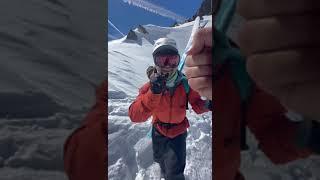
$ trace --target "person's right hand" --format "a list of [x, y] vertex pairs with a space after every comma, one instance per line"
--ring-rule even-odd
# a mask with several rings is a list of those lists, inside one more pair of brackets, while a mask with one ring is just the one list
[[240, 49], [244, 52], [247, 57], [247, 70], [258, 86], [278, 98], [285, 107], [303, 115], [311, 119], [320, 120], [320, 32], [320, 0], [240, 0], [238, 4], [238, 12], [247, 20], [239, 36], [240, 44]]
[[151, 91], [154, 94], [160, 94], [165, 90], [166, 86], [166, 77], [155, 72], [153, 73], [152, 73], [150, 77]]

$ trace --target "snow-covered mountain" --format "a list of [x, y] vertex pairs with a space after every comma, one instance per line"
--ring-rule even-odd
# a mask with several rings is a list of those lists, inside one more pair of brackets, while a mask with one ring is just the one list
[[[150, 119], [144, 123], [132, 123], [128, 116], [128, 108], [138, 93], [138, 89], [149, 79], [146, 76], [146, 69], [149, 65], [153, 65], [152, 52], [152, 48], [155, 40], [162, 37], [169, 37], [175, 39], [180, 53], [182, 53], [186, 45], [190, 35], [193, 24], [193, 22], [189, 22], [175, 27], [161, 27], [153, 25], [145, 25], [135, 29], [127, 36], [121, 39], [112, 41], [108, 43], [108, 84], [109, 86], [108, 95], [108, 176], [109, 180], [144, 180], [159, 179], [160, 171], [158, 164], [153, 163], [151, 139], [146, 135], [151, 127]], [[187, 146], [187, 163], [185, 171], [186, 178], [189, 180], [207, 180], [212, 178], [212, 113], [205, 113], [201, 115], [197, 115], [192, 111], [188, 111], [187, 116], [190, 121], [191, 126], [188, 131]], [[207, 16], [203, 18], [210, 21], [207, 25], [211, 25], [211, 16]]]
[[[147, 81], [147, 79], [145, 71], [149, 65], [153, 65], [152, 51], [153, 45], [155, 40], [162, 37], [169, 37], [175, 39], [177, 43], [178, 50], [182, 54], [188, 41], [191, 31], [194, 22], [189, 22], [176, 27], [163, 27], [152, 25], [147, 25], [143, 26], [147, 33], [143, 33], [139, 28], [134, 29], [133, 31], [137, 39], [133, 40], [127, 36], [121, 39], [108, 42], [108, 79], [109, 91], [121, 91], [128, 95], [132, 96], [138, 93], [137, 89]], [[204, 20], [210, 20], [206, 25], [211, 25], [211, 20], [211, 16], [205, 16]]]

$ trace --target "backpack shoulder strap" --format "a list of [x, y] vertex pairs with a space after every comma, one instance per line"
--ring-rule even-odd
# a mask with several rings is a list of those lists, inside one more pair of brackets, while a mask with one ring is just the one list
[[189, 94], [190, 88], [189, 83], [188, 85], [188, 81], [185, 76], [182, 78], [182, 81], [186, 94]]
[[233, 57], [230, 61], [230, 66], [233, 80], [235, 83], [240, 95], [241, 101], [241, 114], [242, 114], [240, 118], [241, 138], [241, 150], [246, 150], [250, 149], [246, 141], [246, 131], [247, 121], [246, 123], [247, 115], [247, 111], [250, 100], [253, 94], [253, 86], [254, 84], [252, 80], [246, 70], [245, 60], [238, 49], [236, 49], [235, 48]]
[[239, 53], [239, 55], [234, 59], [230, 62], [232, 75], [234, 81], [238, 89], [241, 99], [241, 117], [240, 121], [241, 133], [241, 150], [248, 150], [249, 148], [248, 144], [246, 142], [246, 129], [247, 121], [246, 123], [247, 115], [247, 111], [250, 100], [253, 94], [253, 86], [254, 84], [252, 80], [246, 70], [245, 61], [243, 56]]
[[181, 81], [183, 86], [186, 93], [186, 109], [190, 109], [188, 107], [188, 101], [189, 97], [190, 87], [188, 83], [188, 81], [185, 75], [181, 72], [180, 71], [181, 75]]
[[253, 93], [253, 82], [246, 71], [245, 58], [241, 53], [239, 49], [226, 35], [224, 31], [218, 30], [214, 27], [213, 39], [214, 37], [215, 46], [213, 49], [213, 60], [214, 58], [213, 65], [214, 68], [220, 65], [226, 64], [231, 71], [231, 75], [234, 82], [239, 92], [241, 100], [241, 117], [240, 121], [241, 131], [241, 149], [244, 150], [248, 149], [246, 142], [246, 119], [247, 111], [249, 100]]

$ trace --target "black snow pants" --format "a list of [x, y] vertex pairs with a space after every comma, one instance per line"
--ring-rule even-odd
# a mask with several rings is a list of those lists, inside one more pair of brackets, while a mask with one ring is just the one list
[[184, 133], [172, 139], [162, 135], [153, 125], [152, 133], [152, 137], [153, 153], [154, 161], [160, 164], [161, 170], [161, 172], [164, 176], [165, 180], [185, 180], [184, 173], [184, 171], [186, 163], [186, 143], [187, 131]]

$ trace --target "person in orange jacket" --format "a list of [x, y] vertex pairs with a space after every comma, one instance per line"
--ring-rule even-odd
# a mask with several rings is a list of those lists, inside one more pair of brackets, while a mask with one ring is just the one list
[[155, 67], [154, 71], [149, 69], [147, 72], [150, 77], [150, 81], [143, 85], [139, 90], [139, 94], [134, 102], [129, 106], [129, 116], [132, 122], [145, 122], [151, 116], [153, 117], [152, 122], [152, 140], [154, 161], [159, 163], [160, 165], [162, 176], [167, 180], [185, 180], [184, 172], [186, 161], [186, 146], [187, 128], [190, 126], [186, 115], [187, 102], [189, 102], [195, 112], [199, 114], [209, 111], [210, 105], [209, 101], [202, 100], [199, 94], [189, 87], [184, 75], [179, 71], [177, 69], [180, 59], [175, 40], [168, 38], [160, 38], [155, 43], [153, 53]]
[[[238, 59], [226, 59], [226, 61], [222, 61], [212, 58], [212, 52], [204, 49], [213, 49], [212, 42], [214, 33], [219, 33], [211, 27], [199, 30], [195, 35], [192, 47], [188, 53], [185, 70], [191, 87], [202, 95], [212, 99], [214, 104], [213, 143], [213, 165], [214, 179], [219, 180], [243, 180], [244, 178], [239, 171], [240, 163], [240, 152], [246, 148], [245, 137], [245, 127], [248, 126], [259, 142], [260, 149], [276, 164], [283, 164], [301, 158], [306, 158], [311, 154], [320, 152], [320, 148], [319, 144], [320, 134], [319, 124], [315, 121], [303, 120], [296, 122], [290, 120], [298, 119], [286, 110], [280, 103], [278, 99], [262, 90], [252, 82], [251, 91], [250, 95], [245, 101], [241, 96], [245, 88], [241, 87], [241, 83], [246, 84], [248, 79], [248, 75], [246, 75], [245, 65], [238, 62]], [[220, 42], [213, 43], [218, 47]], [[237, 48], [234, 43], [232, 48]]]
[[64, 166], [65, 172], [70, 180], [107, 180], [107, 137], [106, 139], [107, 131], [107, 81], [104, 81], [96, 91], [96, 102], [84, 119], [81, 126], [74, 131], [66, 140], [64, 146]]

